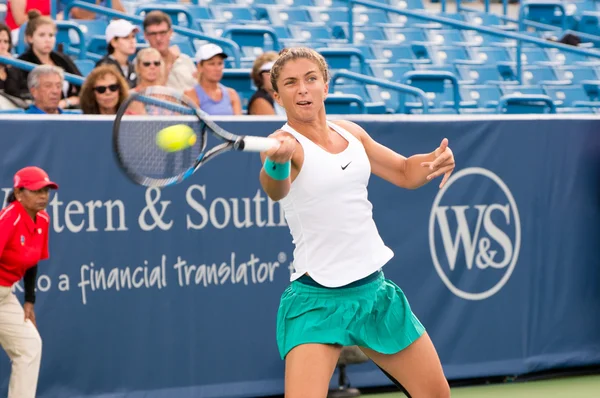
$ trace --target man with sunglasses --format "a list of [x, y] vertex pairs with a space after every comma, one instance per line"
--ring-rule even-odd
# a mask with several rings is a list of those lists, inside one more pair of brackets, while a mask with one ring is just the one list
[[149, 12], [146, 16], [143, 23], [144, 35], [149, 45], [159, 51], [165, 64], [167, 79], [165, 85], [172, 88], [183, 91], [188, 90], [193, 87], [196, 81], [196, 67], [193, 60], [187, 55], [182, 53], [177, 46], [171, 46], [171, 39], [173, 34], [171, 18], [165, 13], [157, 10]]

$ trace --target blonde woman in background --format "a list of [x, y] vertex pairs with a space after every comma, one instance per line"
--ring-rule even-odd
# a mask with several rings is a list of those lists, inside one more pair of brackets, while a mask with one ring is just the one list
[[160, 85], [164, 85], [166, 81], [166, 69], [164, 61], [159, 51], [153, 48], [146, 48], [138, 52], [135, 62], [136, 73], [138, 77], [138, 81], [134, 91], [140, 92], [148, 87]]

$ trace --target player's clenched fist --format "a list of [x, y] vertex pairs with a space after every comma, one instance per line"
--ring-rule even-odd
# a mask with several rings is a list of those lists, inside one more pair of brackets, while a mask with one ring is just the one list
[[268, 137], [277, 139], [280, 143], [279, 147], [271, 149], [265, 152], [265, 155], [272, 161], [276, 163], [285, 163], [291, 160], [294, 153], [296, 149], [297, 143], [296, 139], [290, 134], [282, 130], [278, 130]]

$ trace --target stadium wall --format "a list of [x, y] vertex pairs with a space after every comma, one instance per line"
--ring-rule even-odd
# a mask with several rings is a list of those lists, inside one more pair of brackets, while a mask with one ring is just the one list
[[[51, 199], [51, 259], [40, 264], [36, 318], [44, 342], [39, 397], [253, 397], [283, 393], [284, 366], [274, 341], [277, 303], [289, 279], [294, 246], [278, 205], [265, 198], [257, 178], [261, 165], [257, 154], [225, 154], [210, 162], [185, 184], [161, 190], [132, 185], [117, 169], [111, 146], [112, 119], [107, 117], [53, 116], [3, 116], [0, 122], [0, 185], [5, 200], [15, 171], [31, 163], [45, 168], [61, 188]], [[378, 141], [406, 155], [431, 151], [447, 136], [458, 166], [446, 189], [438, 189], [439, 179], [413, 192], [399, 189], [374, 176], [370, 183], [370, 197], [379, 231], [396, 256], [384, 267], [384, 273], [405, 291], [416, 314], [431, 334], [449, 379], [512, 375], [557, 368], [600, 364], [600, 271], [598, 249], [600, 238], [600, 118], [588, 117], [536, 116], [502, 117], [388, 116], [353, 118]], [[280, 118], [219, 118], [226, 130], [264, 136], [282, 125]], [[391, 384], [369, 363], [349, 367], [351, 383], [359, 387]], [[7, 389], [10, 364], [4, 354], [0, 359], [0, 392]], [[21, 285], [14, 288], [22, 298]]]

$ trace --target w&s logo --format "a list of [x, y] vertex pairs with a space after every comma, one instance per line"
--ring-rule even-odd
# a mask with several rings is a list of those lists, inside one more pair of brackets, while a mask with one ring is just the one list
[[481, 168], [468, 168], [459, 171], [451, 177], [437, 195], [431, 210], [429, 225], [429, 243], [433, 263], [437, 272], [444, 283], [455, 295], [468, 300], [483, 300], [497, 293], [508, 281], [518, 260], [521, 236], [521, 226], [517, 206], [510, 190], [498, 176], [489, 170]]

